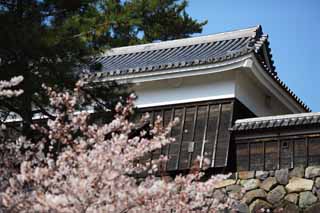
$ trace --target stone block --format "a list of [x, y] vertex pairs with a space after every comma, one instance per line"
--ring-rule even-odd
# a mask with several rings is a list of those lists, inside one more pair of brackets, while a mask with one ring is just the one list
[[282, 185], [278, 185], [277, 187], [270, 191], [267, 195], [267, 201], [270, 203], [275, 204], [280, 202], [282, 198], [286, 195], [286, 191], [284, 187]]
[[236, 184], [234, 185], [230, 185], [226, 187], [226, 191], [228, 192], [237, 193], [241, 192], [242, 188], [240, 185]]
[[315, 180], [315, 186], [318, 188], [320, 188], [320, 177], [317, 177]]
[[267, 179], [263, 181], [260, 185], [260, 188], [264, 189], [266, 191], [270, 191], [273, 187], [277, 185], [277, 182], [275, 177], [268, 177]]
[[298, 206], [292, 203], [288, 202], [283, 202], [282, 205], [272, 211], [275, 213], [300, 213], [300, 210]]
[[304, 192], [301, 192], [299, 195], [299, 206], [300, 208], [304, 208], [308, 207], [317, 202], [317, 198], [312, 192], [308, 191]]
[[235, 208], [236, 212], [241, 213], [249, 213], [249, 206], [245, 203], [242, 202], [238, 204]]
[[264, 180], [269, 176], [269, 172], [267, 171], [256, 171], [256, 175], [255, 173], [256, 178], [261, 179], [259, 180]]
[[214, 187], [217, 189], [222, 188], [227, 186], [232, 185], [236, 183], [236, 180], [232, 179], [227, 179], [220, 181], [217, 183], [216, 183]]
[[305, 168], [301, 166], [297, 167], [296, 167], [292, 169], [289, 173], [289, 177], [291, 178], [294, 177], [298, 177], [303, 178], [305, 174]]
[[243, 188], [245, 191], [249, 191], [255, 189], [259, 187], [261, 182], [259, 181], [261, 180], [255, 179], [250, 179], [248, 180], [243, 180], [240, 182], [243, 187]]
[[264, 209], [266, 213], [267, 211], [267, 209], [271, 209], [272, 206], [267, 202], [263, 200], [259, 199], [255, 200], [252, 204], [250, 204], [249, 208], [249, 212], [261, 212], [261, 209]]
[[298, 194], [296, 193], [290, 193], [286, 195], [284, 199], [292, 203], [297, 204], [298, 200]]
[[222, 190], [218, 189], [219, 190], [215, 190], [213, 193], [213, 198], [220, 202], [225, 202], [227, 197], [226, 196], [226, 195]]
[[250, 179], [254, 178], [255, 172], [253, 171], [242, 171], [238, 173], [238, 175], [239, 179], [244, 180]]
[[304, 213], [319, 213], [320, 211], [320, 202], [316, 203], [309, 207], [304, 210]]
[[305, 177], [308, 178], [312, 178], [320, 176], [320, 167], [318, 166], [309, 166], [311, 167], [307, 167], [305, 171]]
[[297, 192], [308, 191], [312, 190], [313, 185], [313, 181], [311, 180], [306, 179], [302, 178], [294, 177], [290, 179], [289, 184], [286, 185], [286, 188], [289, 193], [293, 192]]
[[289, 179], [289, 173], [288, 169], [279, 169], [281, 170], [276, 170], [275, 175], [275, 177], [277, 181], [279, 184], [286, 185], [288, 183]]
[[262, 198], [262, 199], [266, 197], [267, 195], [265, 191], [261, 189], [256, 189], [251, 191], [250, 191], [245, 194], [243, 198], [243, 200], [245, 203], [250, 204], [253, 200], [258, 198]]

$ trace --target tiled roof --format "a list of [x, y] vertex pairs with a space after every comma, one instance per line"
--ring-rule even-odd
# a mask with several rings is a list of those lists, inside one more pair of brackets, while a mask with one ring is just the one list
[[256, 118], [242, 119], [237, 120], [232, 128], [232, 131], [245, 131], [252, 130], [267, 129], [276, 128], [289, 127], [305, 125], [320, 124], [320, 112], [316, 112], [318, 113], [304, 113], [294, 114], [275, 116], [260, 117]]
[[[120, 75], [141, 72], [147, 72], [157, 70], [184, 67], [202, 64], [218, 62], [241, 56], [253, 51], [258, 52], [260, 48], [268, 36], [262, 34], [262, 31], [260, 26], [253, 28], [205, 36], [154, 43], [149, 44], [125, 47], [115, 48], [109, 50], [103, 55], [94, 59], [93, 63], [100, 63], [102, 66], [102, 72], [106, 75]], [[273, 63], [271, 63], [269, 68], [274, 71]]]
[[228, 32], [213, 35], [167, 41], [142, 45], [114, 48], [107, 51], [102, 55], [93, 59], [91, 65], [97, 64], [101, 64], [102, 68], [99, 72], [88, 69], [84, 69], [84, 75], [89, 79], [99, 80], [109, 76], [129, 75], [135, 73], [145, 73], [155, 71], [194, 66], [205, 64], [211, 64], [236, 58], [250, 53], [254, 53], [261, 64], [269, 75], [287, 92], [292, 96], [294, 100], [300, 104], [306, 111], [311, 111], [278, 77], [273, 64], [271, 50], [269, 47], [268, 36], [263, 34], [261, 26]]

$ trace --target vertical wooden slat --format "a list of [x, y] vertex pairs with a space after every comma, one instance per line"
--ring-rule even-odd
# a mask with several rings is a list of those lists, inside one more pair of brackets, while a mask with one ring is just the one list
[[[172, 108], [171, 111], [170, 122], [173, 122], [174, 116], [174, 108]], [[170, 144], [167, 145], [166, 156], [169, 157]], [[165, 170], [167, 170], [168, 160], [165, 165]], [[170, 131], [170, 137], [172, 137], [172, 131]]]
[[249, 161], [248, 156], [249, 156], [248, 147], [248, 143], [239, 143], [241, 144], [236, 144], [236, 158], [237, 170], [240, 171], [245, 171], [249, 170], [248, 165], [249, 165]]
[[190, 152], [193, 152], [194, 145], [193, 141], [193, 137], [194, 133], [193, 131], [195, 112], [195, 107], [193, 106], [189, 107], [187, 107], [186, 110], [184, 122], [183, 133], [182, 138], [181, 151], [179, 161], [179, 169], [188, 169], [189, 162], [189, 158]]
[[292, 145], [291, 156], [291, 168], [294, 168], [295, 161], [294, 158], [295, 154], [294, 156], [295, 150], [295, 144], [294, 140], [292, 140], [290, 141]]
[[265, 172], [266, 168], [266, 152], [265, 141], [263, 141], [263, 169]]
[[181, 138], [181, 134], [183, 121], [184, 120], [180, 118], [183, 118], [183, 108], [174, 108], [174, 117], [179, 117], [181, 122], [177, 125], [173, 126], [172, 131], [172, 136], [175, 140], [174, 142], [170, 144], [169, 154], [168, 156], [169, 158], [167, 164], [167, 170], [176, 170], [177, 168], [176, 166], [178, 162], [179, 153]]
[[[231, 128], [233, 124], [234, 114], [235, 107], [235, 103], [233, 101], [231, 104], [231, 112], [230, 112], [231, 114], [229, 122], [228, 130], [229, 132], [229, 128]], [[229, 165], [228, 164], [228, 159], [230, 150], [229, 149], [231, 140], [230, 137], [231, 136], [229, 133], [229, 141], [227, 145], [227, 149], [226, 147], [227, 150], [225, 158], [225, 166]]]
[[273, 140], [270, 140], [265, 142], [265, 169], [268, 170], [273, 170], [277, 169], [278, 163], [278, 145], [277, 141]]
[[260, 171], [258, 170], [263, 170], [263, 143], [261, 142], [254, 142], [250, 143], [250, 158], [251, 156], [250, 163], [250, 170], [255, 170]]
[[207, 133], [208, 123], [209, 117], [210, 105], [207, 106], [207, 111], [206, 115], [205, 124], [203, 136], [202, 146], [201, 151], [201, 155], [200, 168], [202, 168], [204, 155], [205, 144], [207, 140]]
[[217, 121], [217, 125], [216, 130], [214, 142], [212, 156], [211, 167], [214, 167], [215, 165], [216, 152], [217, 148], [218, 139], [219, 135], [219, 131], [220, 121], [222, 108], [222, 104], [219, 104], [219, 112]]
[[250, 152], [251, 154], [250, 147], [250, 142], [248, 142], [248, 170], [250, 170], [251, 166], [251, 157]]
[[294, 142], [294, 167], [305, 166], [307, 165], [307, 151], [306, 142], [305, 138], [301, 138], [299, 139], [295, 139]]
[[185, 121], [186, 111], [186, 107], [184, 107], [183, 110], [182, 122], [180, 130], [180, 141], [178, 153], [177, 160], [175, 168], [178, 169], [179, 167], [180, 159], [182, 144], [183, 138], [183, 134]]
[[305, 139], [306, 146], [306, 150], [307, 162], [306, 164], [308, 164], [305, 166], [309, 166], [310, 162], [309, 164], [309, 140], [307, 136]]
[[208, 159], [210, 164], [209, 164], [211, 167], [212, 161], [214, 147], [214, 144], [216, 136], [216, 131], [218, 127], [217, 120], [218, 122], [219, 110], [219, 105], [215, 104], [210, 104], [209, 107], [209, 113], [207, 129], [206, 134], [206, 141], [204, 151], [204, 157]]
[[280, 154], [281, 148], [280, 139], [276, 140], [278, 141], [278, 162], [277, 169], [280, 169], [280, 164], [281, 156], [281, 152]]
[[[159, 159], [160, 156], [162, 151], [162, 148], [161, 148], [154, 150], [151, 154], [151, 159]], [[163, 110], [156, 110], [158, 111], [154, 111], [153, 114], [153, 121], [155, 121], [159, 115], [161, 117], [162, 121], [161, 125], [163, 126]]]
[[320, 137], [312, 137], [308, 139], [309, 153], [309, 166], [313, 166], [318, 165], [320, 164], [320, 151], [319, 153], [320, 147]]
[[[192, 138], [192, 142], [194, 143], [196, 129], [194, 128], [196, 128], [197, 120], [198, 110], [198, 106], [196, 106], [195, 110], [194, 119], [192, 131], [193, 131]], [[190, 169], [192, 162], [192, 158], [193, 152], [190, 152], [188, 158], [188, 166]]]
[[201, 157], [201, 155], [203, 139], [204, 132], [206, 120], [207, 108], [205, 105], [199, 105], [198, 110], [197, 117], [197, 121], [195, 130], [194, 143], [194, 148], [192, 156], [192, 163], [194, 163], [198, 156]]
[[[162, 122], [162, 126], [165, 127], [166, 127], [164, 113], [164, 109], [162, 109], [161, 112]], [[166, 147], [162, 147], [161, 150], [160, 154], [163, 155], [167, 154], [166, 153], [167, 145]]]
[[230, 132], [228, 128], [230, 127], [230, 120], [232, 108], [232, 106], [230, 103], [226, 103], [222, 105], [222, 108], [219, 129], [219, 134], [217, 143], [217, 147], [215, 157], [215, 167], [224, 167], [226, 164], [226, 158], [228, 150], [228, 145], [230, 142]]

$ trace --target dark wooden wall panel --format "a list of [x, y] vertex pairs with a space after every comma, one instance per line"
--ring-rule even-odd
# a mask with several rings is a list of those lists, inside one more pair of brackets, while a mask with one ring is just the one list
[[263, 170], [264, 164], [264, 154], [263, 143], [261, 142], [257, 143], [251, 143], [250, 146], [250, 170]]
[[291, 168], [292, 166], [292, 160], [293, 162], [292, 153], [293, 151], [292, 140], [281, 140], [280, 145], [280, 168]]
[[314, 137], [316, 138], [309, 138], [308, 141], [308, 151], [309, 155], [308, 162], [310, 166], [315, 165], [319, 165], [320, 163], [320, 138], [318, 137]]
[[236, 141], [236, 149], [237, 169], [238, 171], [249, 170], [275, 170], [281, 168], [292, 168], [300, 166], [320, 166], [320, 137], [315, 137], [314, 134], [305, 135], [294, 136], [288, 136], [280, 138], [273, 137], [268, 140], [268, 139], [261, 140], [252, 138], [248, 139], [242, 139], [241, 142]]
[[244, 171], [249, 170], [249, 148], [247, 143], [242, 143], [237, 145], [236, 155], [237, 157], [237, 167], [239, 171]]
[[166, 126], [173, 118], [177, 117], [180, 119], [180, 123], [174, 127], [171, 132], [171, 137], [175, 138], [175, 142], [152, 153], [152, 159], [156, 159], [161, 155], [167, 155], [169, 160], [168, 161], [165, 169], [168, 171], [183, 170], [191, 168], [198, 156], [201, 160], [199, 165], [202, 166], [204, 157], [211, 160], [211, 167], [226, 167], [230, 142], [230, 134], [229, 129], [231, 126], [233, 110], [233, 100], [222, 100], [220, 101], [216, 101], [193, 103], [183, 104], [145, 109], [141, 112], [149, 112], [152, 116], [151, 123], [160, 115], [163, 119], [163, 125]]
[[301, 138], [303, 139], [298, 139], [294, 140], [294, 167], [299, 166], [307, 166], [307, 146], [305, 138]]
[[265, 144], [265, 170], [273, 170], [277, 169], [279, 163], [278, 156], [278, 142], [276, 141], [266, 141]]

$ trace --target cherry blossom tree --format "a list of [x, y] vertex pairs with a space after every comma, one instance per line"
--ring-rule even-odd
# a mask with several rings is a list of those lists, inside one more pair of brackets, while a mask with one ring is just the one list
[[188, 175], [177, 175], [173, 179], [161, 174], [162, 164], [167, 160], [166, 156], [162, 156], [157, 160], [141, 161], [145, 155], [170, 143], [174, 140], [168, 136], [171, 128], [179, 121], [175, 120], [163, 128], [159, 116], [149, 130], [136, 131], [148, 121], [148, 115], [143, 115], [139, 122], [132, 122], [130, 118], [133, 112], [135, 95], [128, 96], [126, 105], [117, 104], [115, 118], [108, 124], [88, 124], [88, 118], [91, 114], [86, 111], [78, 111], [77, 106], [83, 100], [81, 90], [84, 82], [78, 82], [73, 94], [67, 93], [58, 93], [47, 87], [51, 105], [54, 109], [55, 120], [48, 120], [46, 127], [38, 125], [31, 126], [44, 135], [37, 143], [32, 143], [21, 136], [11, 147], [11, 152], [21, 163], [19, 173], [11, 173], [9, 180], [9, 185], [0, 195], [0, 206], [7, 211], [12, 212], [215, 212], [220, 209], [233, 208], [238, 201], [228, 197], [223, 203], [213, 196], [215, 185], [226, 177], [225, 175], [217, 175], [203, 181], [204, 172], [199, 170], [198, 162], [194, 162], [194, 167]]

